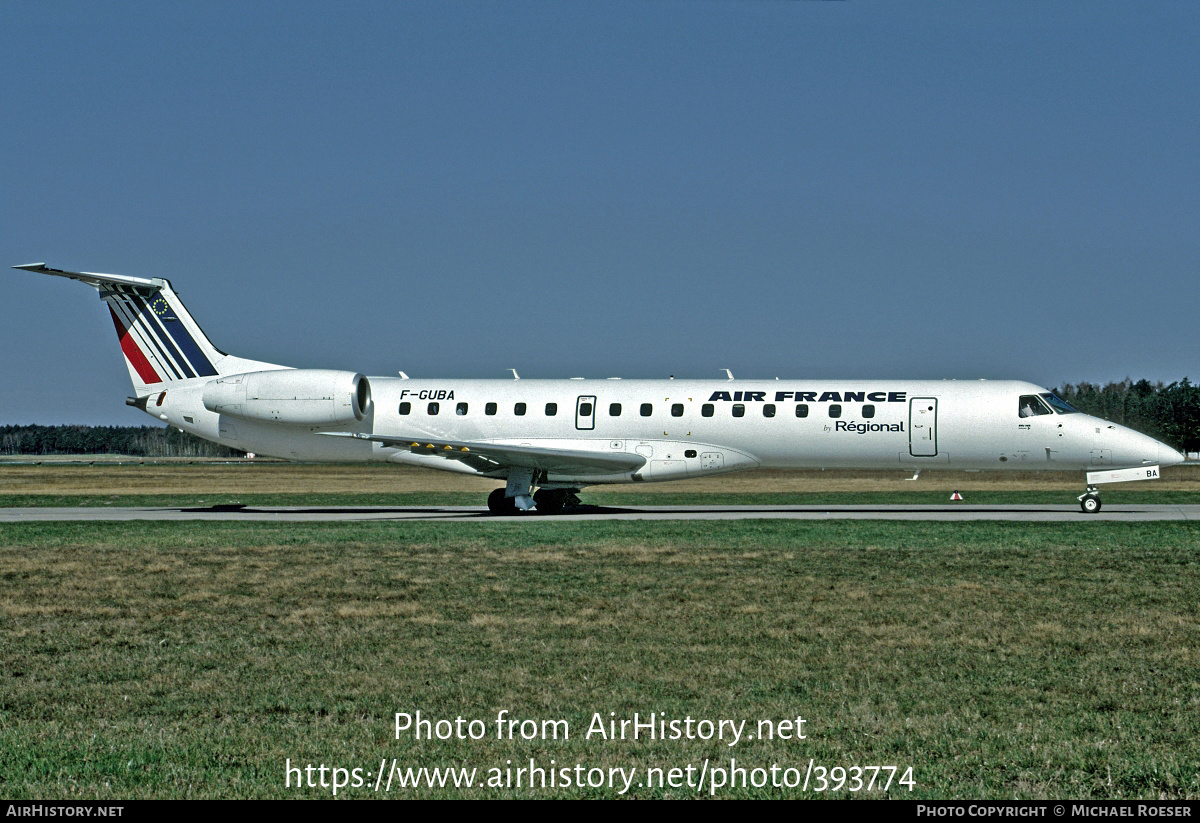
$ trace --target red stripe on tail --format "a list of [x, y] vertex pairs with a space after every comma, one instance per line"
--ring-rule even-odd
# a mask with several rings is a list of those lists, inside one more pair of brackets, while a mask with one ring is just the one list
[[113, 311], [109, 306], [112, 318], [117, 331], [122, 351], [146, 385], [162, 382], [160, 378], [141, 351], [136, 342]]

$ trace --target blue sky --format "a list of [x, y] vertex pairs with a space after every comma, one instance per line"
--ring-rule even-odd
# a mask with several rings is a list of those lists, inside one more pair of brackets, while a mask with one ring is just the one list
[[[216, 345], [239, 355], [297, 366], [443, 377], [568, 377], [716, 377], [727, 366], [739, 377], [1018, 378], [1042, 383], [1200, 377], [1196, 315], [1200, 220], [1200, 10], [1195, 3], [666, 2], [52, 3], [0, 3], [0, 262], [170, 278]], [[149, 418], [122, 405], [130, 386], [107, 312], [91, 290], [77, 283], [11, 271], [0, 304], [0, 423], [147, 423]]]

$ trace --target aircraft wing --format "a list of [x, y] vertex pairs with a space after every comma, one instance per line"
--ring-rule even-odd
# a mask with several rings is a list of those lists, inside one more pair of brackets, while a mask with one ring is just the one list
[[406, 448], [416, 454], [435, 456], [460, 461], [483, 473], [509, 468], [531, 469], [562, 474], [587, 474], [599, 472], [617, 473], [635, 471], [646, 463], [644, 456], [629, 453], [574, 450], [481, 442], [459, 441], [379, 435], [347, 432], [322, 432], [321, 434], [378, 442], [391, 447]]

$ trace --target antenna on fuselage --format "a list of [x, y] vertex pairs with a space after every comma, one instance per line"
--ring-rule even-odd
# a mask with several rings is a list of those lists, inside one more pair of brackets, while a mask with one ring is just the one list
[[726, 368], [727, 369], [722, 369], [726, 374], [727, 375], [727, 379], [731, 381], [735, 379], [730, 369]]
[[515, 368], [510, 368], [509, 371], [511, 371], [513, 375], [514, 380], [519, 380], [520, 378]]
[[399, 371], [398, 373], [401, 378], [406, 380], [410, 379], [408, 375], [403, 371]]

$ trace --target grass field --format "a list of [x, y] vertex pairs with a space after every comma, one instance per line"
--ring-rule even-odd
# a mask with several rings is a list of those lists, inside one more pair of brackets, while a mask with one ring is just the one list
[[[1200, 528], [1195, 524], [1069, 524], [827, 522], [503, 523], [461, 524], [52, 523], [0, 525], [0, 794], [10, 797], [78, 798], [330, 796], [330, 789], [285, 789], [285, 762], [364, 769], [367, 786], [343, 789], [338, 796], [370, 797], [381, 759], [426, 767], [516, 768], [530, 761], [591, 768], [680, 768], [737, 761], [748, 768], [874, 765], [912, 766], [915, 789], [891, 786], [890, 797], [1155, 798], [1200, 797]], [[739, 720], [806, 718], [806, 740], [669, 741], [583, 739], [593, 712]], [[417, 710], [431, 718], [568, 720], [570, 740], [395, 740], [393, 715]], [[613, 789], [394, 789], [388, 796], [616, 796]], [[737, 787], [716, 796], [801, 796], [800, 789]], [[693, 797], [697, 789], [635, 786], [629, 795]]]
[[[0, 462], [0, 506], [135, 506], [223, 504], [270, 505], [477, 505], [484, 508], [487, 495], [499, 482], [454, 474], [386, 465], [322, 465], [269, 462], [126, 463], [98, 462], [94, 465], [48, 461], [42, 464]], [[1085, 487], [1081, 472], [1050, 473], [1022, 472], [1000, 473], [926, 472], [915, 482], [907, 472], [805, 471], [759, 471], [672, 482], [589, 487], [581, 494], [585, 502], [606, 505], [768, 504], [943, 503], [955, 489], [976, 503], [1072, 503]], [[1200, 464], [1164, 468], [1162, 480], [1110, 485], [1103, 489], [1104, 503], [1200, 503]]]

